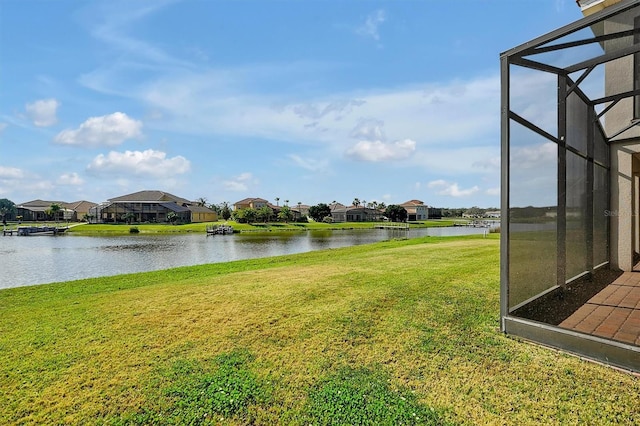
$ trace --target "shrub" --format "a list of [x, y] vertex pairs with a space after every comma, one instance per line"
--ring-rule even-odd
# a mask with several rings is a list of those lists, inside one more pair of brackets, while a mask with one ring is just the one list
[[325, 218], [324, 216], [323, 222], [326, 223], [333, 223], [333, 218], [330, 216], [326, 216]]
[[133, 226], [131, 228], [130, 226], [129, 233], [136, 234], [140, 232], [138, 228], [139, 227]]

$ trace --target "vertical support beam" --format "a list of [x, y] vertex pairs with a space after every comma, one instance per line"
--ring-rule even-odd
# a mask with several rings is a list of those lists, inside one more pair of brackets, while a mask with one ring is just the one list
[[557, 286], [563, 286], [567, 280], [566, 273], [566, 181], [567, 177], [566, 168], [566, 121], [567, 113], [566, 109], [567, 101], [567, 78], [563, 75], [558, 75], [558, 100], [557, 113], [558, 123], [557, 128], [558, 132], [557, 179], [558, 180], [557, 187]]
[[586, 203], [586, 216], [583, 223], [586, 228], [586, 248], [587, 250], [586, 269], [592, 273], [594, 270], [594, 237], [594, 177], [595, 131], [595, 110], [589, 106], [587, 114], [587, 120], [585, 124], [587, 127], [587, 165], [586, 188], [586, 194], [587, 198]]
[[501, 59], [501, 170], [501, 227], [500, 250], [500, 298], [501, 330], [505, 332], [505, 318], [508, 314], [509, 310], [509, 241], [510, 237], [509, 226], [509, 178], [510, 156], [510, 129], [509, 116], [510, 104], [509, 100], [510, 96], [510, 85], [509, 62], [507, 56], [502, 56]]
[[633, 222], [634, 207], [633, 162], [632, 151], [618, 144], [611, 144], [610, 169], [611, 180], [610, 195], [610, 235], [611, 243], [610, 248], [611, 264], [612, 268], [624, 271], [631, 271], [633, 266]]

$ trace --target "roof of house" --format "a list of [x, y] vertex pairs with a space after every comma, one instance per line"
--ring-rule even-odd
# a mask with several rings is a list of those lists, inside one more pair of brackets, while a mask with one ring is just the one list
[[415, 199], [413, 200], [409, 200], [402, 204], [399, 205], [404, 206], [409, 206], [407, 205], [413, 206], [417, 206], [424, 205], [424, 202], [419, 200], [415, 200]]
[[190, 205], [192, 206], [188, 206], [188, 209], [193, 212], [200, 213], [215, 213], [215, 211], [207, 207], [198, 205]]
[[166, 208], [173, 211], [173, 212], [180, 213], [192, 211], [189, 208], [185, 207], [179, 205], [174, 202], [162, 202], [158, 204], [158, 205]]
[[48, 208], [53, 204], [57, 204], [61, 205], [66, 204], [66, 203], [59, 201], [47, 201], [45, 200], [38, 199], [30, 201], [18, 205], [15, 207], [22, 208], [31, 208], [44, 207]]
[[170, 202], [172, 201], [181, 204], [191, 204], [192, 202], [186, 199], [174, 195], [170, 193], [156, 190], [145, 190], [109, 199], [110, 202]]
[[89, 201], [83, 200], [79, 201], [77, 201], [69, 203], [63, 203], [64, 207], [69, 209], [76, 210], [87, 210], [87, 211], [92, 207], [96, 206], [97, 204]]
[[235, 203], [234, 204], [234, 205], [243, 204], [248, 204], [256, 202], [269, 204], [268, 200], [267, 200], [260, 198], [246, 198]]

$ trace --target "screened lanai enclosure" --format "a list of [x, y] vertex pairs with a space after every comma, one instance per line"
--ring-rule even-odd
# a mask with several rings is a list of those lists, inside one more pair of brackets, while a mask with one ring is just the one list
[[625, 369], [640, 371], [640, 99], [640, 1], [580, 1], [585, 18], [501, 54], [502, 98], [501, 122], [502, 150], [501, 327], [504, 332]]

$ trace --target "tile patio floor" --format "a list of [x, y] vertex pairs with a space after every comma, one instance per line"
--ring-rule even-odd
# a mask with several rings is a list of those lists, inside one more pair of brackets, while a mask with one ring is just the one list
[[560, 327], [598, 336], [634, 345], [640, 346], [640, 272], [624, 272], [621, 276], [589, 300], [568, 318], [559, 324]]

